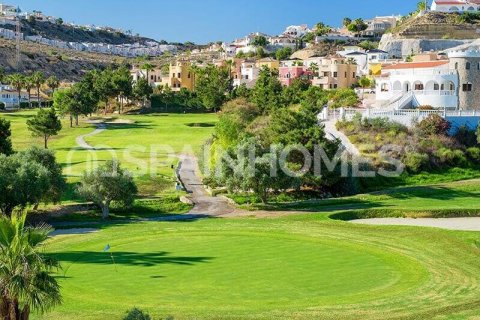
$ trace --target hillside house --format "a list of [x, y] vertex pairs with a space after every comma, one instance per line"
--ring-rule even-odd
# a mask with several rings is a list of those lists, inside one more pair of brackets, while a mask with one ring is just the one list
[[431, 6], [431, 11], [444, 12], [475, 12], [480, 10], [480, 0], [434, 0]]

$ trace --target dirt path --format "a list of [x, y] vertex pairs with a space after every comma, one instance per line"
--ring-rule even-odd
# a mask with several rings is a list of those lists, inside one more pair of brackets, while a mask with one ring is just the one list
[[480, 231], [480, 218], [476, 217], [469, 217], [465, 218], [441, 218], [437, 219], [431, 218], [420, 218], [416, 219], [408, 218], [385, 218], [365, 219], [350, 221], [353, 223], [360, 224], [375, 225], [379, 225], [386, 226], [384, 225], [407, 226], [428, 227], [432, 227], [450, 230], [473, 231]]
[[347, 136], [343, 133], [337, 130], [334, 121], [330, 120], [331, 121], [325, 121], [324, 123], [325, 127], [325, 131], [327, 135], [327, 138], [338, 139], [342, 142], [341, 143], [349, 153], [356, 156], [360, 156], [361, 154], [357, 147], [353, 144], [352, 144]]
[[199, 171], [197, 159], [193, 156], [187, 155], [180, 155], [180, 163], [179, 176], [186, 189], [189, 194], [189, 198], [194, 202], [194, 208], [188, 213], [194, 215], [222, 216], [231, 214], [236, 210], [233, 206], [229, 204], [227, 200], [221, 197], [214, 197], [209, 195], [205, 189], [198, 172]]
[[76, 139], [76, 143], [80, 148], [90, 150], [95, 150], [95, 147], [92, 146], [88, 144], [85, 140], [85, 138], [99, 134], [104, 131], [106, 130], [106, 125], [102, 123], [98, 123], [97, 127], [93, 132], [83, 135], [77, 137]]

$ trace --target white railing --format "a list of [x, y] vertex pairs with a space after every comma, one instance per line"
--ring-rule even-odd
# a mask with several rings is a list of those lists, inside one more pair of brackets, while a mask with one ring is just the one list
[[410, 69], [408, 70], [395, 70], [389, 71], [390, 75], [440, 75], [456, 75], [456, 71], [454, 70], [424, 70]]

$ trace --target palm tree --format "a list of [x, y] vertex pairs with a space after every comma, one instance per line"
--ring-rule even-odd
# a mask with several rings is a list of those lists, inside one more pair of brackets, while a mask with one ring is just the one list
[[50, 273], [59, 266], [56, 261], [43, 255], [41, 251], [42, 246], [52, 229], [45, 225], [37, 227], [25, 227], [26, 213], [13, 214], [11, 219], [4, 216], [0, 218], [0, 318], [6, 320], [28, 320], [31, 311], [46, 312], [61, 303], [60, 287], [56, 280]]
[[28, 103], [30, 108], [32, 107], [31, 100], [31, 91], [35, 86], [35, 85], [32, 78], [30, 77], [25, 77], [24, 87], [28, 94]]
[[192, 87], [193, 91], [195, 91], [196, 83], [196, 77], [199, 73], [201, 70], [196, 64], [192, 64], [194, 65], [191, 65], [189, 69], [190, 69], [191, 74], [192, 78]]
[[358, 80], [358, 84], [362, 89], [362, 99], [363, 101], [365, 90], [366, 88], [370, 88], [372, 85], [372, 80], [367, 77], [363, 76]]
[[150, 81], [149, 78], [149, 72], [154, 70], [154, 66], [151, 64], [147, 62], [148, 63], [144, 63], [141, 67], [141, 69], [146, 71], [146, 77], [148, 81]]
[[50, 76], [46, 81], [47, 86], [52, 90], [52, 96], [55, 91], [60, 85], [60, 80], [55, 76]]
[[226, 66], [228, 69], [229, 78], [232, 79], [232, 69], [236, 66], [236, 62], [232, 59], [233, 60], [227, 60], [226, 62]]
[[14, 87], [17, 92], [18, 96], [18, 109], [20, 109], [21, 95], [21, 90], [23, 89], [25, 82], [25, 78], [22, 74], [16, 73], [14, 74], [8, 75], [6, 78], [6, 82], [10, 85]]
[[45, 76], [42, 72], [38, 71], [36, 72], [34, 72], [31, 77], [34, 84], [37, 90], [37, 96], [39, 108], [41, 106], [40, 97], [40, 89], [42, 85], [46, 82]]
[[313, 73], [315, 77], [318, 76], [319, 67], [317, 63], [313, 62], [312, 64], [311, 62], [310, 69], [312, 73]]

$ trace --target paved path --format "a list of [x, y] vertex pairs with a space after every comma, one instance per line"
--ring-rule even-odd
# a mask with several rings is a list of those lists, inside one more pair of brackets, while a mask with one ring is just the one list
[[480, 218], [476, 217], [468, 217], [466, 218], [442, 218], [438, 219], [430, 218], [420, 218], [416, 219], [410, 218], [386, 218], [364, 219], [350, 221], [353, 223], [372, 225], [385, 225], [408, 226], [431, 227], [451, 230], [474, 231], [480, 231]]
[[76, 139], [76, 143], [80, 148], [90, 150], [95, 150], [95, 147], [92, 146], [88, 144], [85, 140], [85, 138], [96, 135], [106, 130], [106, 125], [101, 123], [99, 124], [98, 124], [96, 129], [92, 132], [84, 135], [78, 136]]
[[235, 208], [229, 204], [227, 200], [221, 197], [213, 197], [208, 194], [198, 174], [198, 164], [196, 159], [194, 156], [186, 155], [180, 155], [180, 163], [179, 176], [186, 189], [189, 194], [189, 198], [194, 202], [194, 208], [188, 213], [192, 215], [198, 215], [219, 216], [231, 214], [235, 211]]
[[356, 156], [360, 156], [360, 152], [355, 145], [352, 144], [347, 136], [343, 133], [337, 130], [336, 125], [335, 127], [336, 121], [332, 120], [331, 120], [323, 122], [325, 126], [325, 128], [326, 137], [331, 140], [338, 139], [342, 142], [341, 143], [349, 153]]

